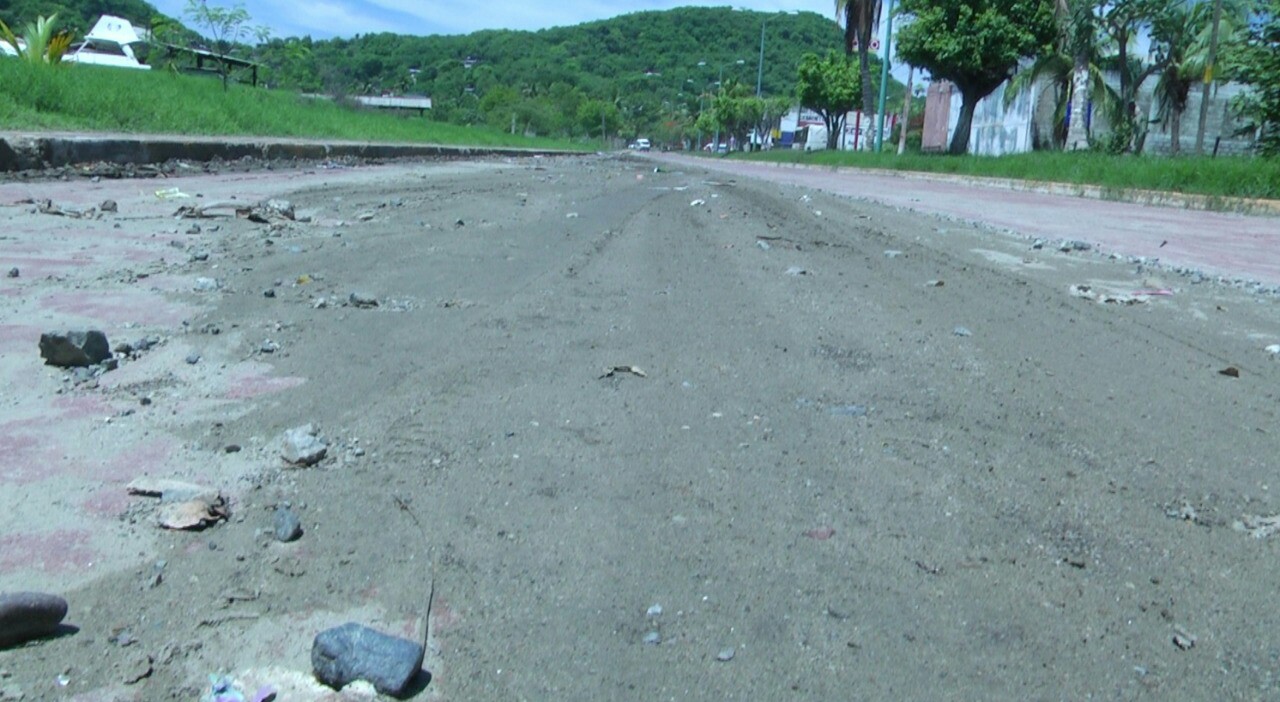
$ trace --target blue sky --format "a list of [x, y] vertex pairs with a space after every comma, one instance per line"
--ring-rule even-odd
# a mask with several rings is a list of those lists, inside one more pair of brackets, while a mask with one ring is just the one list
[[[464, 34], [483, 29], [508, 29], [531, 30], [576, 24], [644, 10], [662, 10], [691, 5], [730, 6], [727, 2], [703, 3], [687, 0], [532, 0], [492, 0], [483, 3], [464, 0], [312, 0], [300, 3], [293, 0], [245, 0], [242, 4], [257, 24], [265, 25], [273, 36], [299, 36], [309, 34], [314, 38], [349, 37], [356, 34], [383, 32], [420, 35], [443, 34]], [[800, 10], [812, 11], [834, 18], [834, 0], [737, 0], [731, 6], [763, 11]], [[182, 19], [187, 0], [151, 0], [162, 13]], [[212, 5], [233, 6], [235, 0], [210, 0]]]

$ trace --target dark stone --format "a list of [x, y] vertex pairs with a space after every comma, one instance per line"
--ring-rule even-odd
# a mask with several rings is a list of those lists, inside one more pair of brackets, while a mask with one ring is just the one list
[[18, 278], [20, 275], [20, 270], [16, 267], [12, 267], [7, 273], [7, 277], [12, 278]]
[[185, 361], [188, 364], [193, 365], [197, 364], [201, 360], [201, 356], [196, 353], [192, 353], [186, 356]]
[[102, 202], [99, 207], [100, 210], [105, 213], [118, 213], [118, 205], [116, 201], [108, 199]]
[[263, 293], [264, 297], [269, 298], [276, 298], [276, 293], [274, 289], [268, 288]]
[[21, 592], [0, 595], [0, 649], [5, 648], [57, 633], [68, 610], [68, 604], [65, 599], [54, 595], [30, 592]]
[[356, 680], [364, 680], [372, 684], [378, 692], [394, 696], [404, 695], [413, 679], [420, 673], [425, 653], [424, 648], [417, 643], [384, 634], [352, 622], [322, 632], [315, 637], [312, 652], [312, 666], [317, 680], [337, 690]]
[[278, 507], [275, 513], [274, 520], [274, 530], [275, 538], [281, 542], [291, 542], [300, 538], [304, 532], [300, 519], [296, 513], [287, 507]]
[[47, 364], [62, 367], [85, 367], [99, 363], [111, 357], [111, 349], [105, 336], [101, 331], [92, 330], [61, 333], [42, 333], [39, 343], [41, 355]]

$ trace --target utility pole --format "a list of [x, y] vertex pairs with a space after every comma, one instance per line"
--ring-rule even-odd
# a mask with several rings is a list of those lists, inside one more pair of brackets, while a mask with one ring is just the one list
[[1215, 0], [1214, 13], [1207, 59], [1203, 80], [1203, 84], [1196, 141], [1196, 153], [1201, 156], [1204, 151], [1204, 144], [1211, 87], [1214, 77], [1220, 23], [1223, 7], [1223, 0]]
[[877, 114], [877, 131], [875, 137], [875, 151], [879, 152], [882, 147], [887, 94], [887, 86], [889, 75], [889, 59], [891, 52], [893, 0], [886, 0], [887, 7], [885, 11], [886, 23], [886, 28], [883, 46], [881, 83], [880, 87]]

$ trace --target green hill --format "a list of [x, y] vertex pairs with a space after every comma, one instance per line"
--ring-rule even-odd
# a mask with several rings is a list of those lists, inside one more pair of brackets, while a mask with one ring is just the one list
[[[809, 12], [794, 14], [735, 11], [729, 8], [684, 7], [665, 11], [638, 12], [600, 21], [536, 31], [487, 30], [465, 35], [412, 36], [386, 33], [359, 35], [349, 39], [275, 38], [262, 45], [237, 47], [233, 52], [261, 63], [260, 80], [272, 88], [342, 96], [389, 93], [430, 95], [434, 103], [430, 119], [461, 124], [484, 124], [520, 133], [578, 138], [599, 132], [602, 116], [610, 134], [635, 135], [646, 133], [673, 139], [690, 127], [723, 72], [725, 86], [747, 95], [755, 93], [758, 75], [764, 96], [793, 95], [798, 63], [806, 52], [822, 53], [842, 47], [841, 30], [831, 18]], [[103, 13], [116, 14], [143, 26], [164, 17], [145, 0], [12, 0], [0, 14], [11, 26], [57, 10], [63, 25], [82, 33]], [[763, 62], [760, 54], [761, 24], [766, 26]], [[901, 96], [901, 85], [891, 86]]]

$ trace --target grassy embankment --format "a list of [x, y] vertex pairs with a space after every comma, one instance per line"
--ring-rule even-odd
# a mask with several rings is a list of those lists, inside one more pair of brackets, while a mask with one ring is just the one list
[[15, 60], [0, 59], [0, 129], [31, 131], [91, 131], [162, 134], [303, 137], [367, 141], [416, 142], [475, 146], [586, 150], [595, 147], [563, 140], [533, 139], [485, 127], [467, 127], [430, 121], [412, 113], [401, 115], [365, 109], [354, 109], [328, 101], [301, 97], [295, 93], [233, 85], [225, 92], [217, 78], [181, 75], [160, 70], [142, 71], [79, 65], [31, 68]]
[[1255, 157], [1205, 157], [1115, 156], [1092, 152], [1039, 152], [998, 157], [953, 156], [911, 153], [900, 156], [891, 153], [770, 151], [743, 157], [767, 161], [938, 173], [1096, 186], [1114, 191], [1135, 189], [1221, 197], [1280, 199], [1280, 160]]

